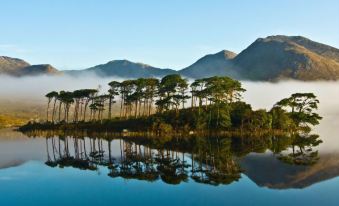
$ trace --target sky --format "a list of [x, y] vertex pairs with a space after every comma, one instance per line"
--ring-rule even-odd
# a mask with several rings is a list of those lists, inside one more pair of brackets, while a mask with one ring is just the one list
[[60, 0], [56, 1], [50, 0], [0, 0], [0, 56], [9, 56], [23, 59], [32, 64], [43, 64], [48, 63], [61, 70], [70, 69], [83, 69], [117, 59], [127, 59], [132, 61], [145, 63], [156, 67], [178, 69], [188, 66], [204, 55], [218, 52], [224, 49], [239, 53], [259, 37], [281, 34], [286, 35], [299, 35], [339, 48], [339, 0], [285, 0], [281, 1], [259, 0], [171, 0], [166, 1], [152, 0]]

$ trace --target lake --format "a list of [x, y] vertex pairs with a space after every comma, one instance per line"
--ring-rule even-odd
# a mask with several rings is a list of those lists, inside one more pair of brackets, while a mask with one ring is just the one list
[[106, 205], [132, 205], [136, 204], [147, 205], [220, 205], [228, 204], [265, 205], [305, 204], [310, 205], [337, 205], [337, 198], [339, 179], [339, 154], [333, 153], [320, 153], [317, 162], [311, 166], [290, 164], [278, 159], [279, 155], [266, 148], [266, 141], [256, 144], [246, 142], [241, 144], [237, 139], [220, 139], [222, 147], [218, 148], [211, 144], [214, 140], [203, 142], [205, 138], [198, 140], [194, 148], [183, 148], [173, 145], [173, 150], [164, 147], [159, 141], [151, 145], [136, 143], [131, 140], [114, 139], [108, 142], [105, 137], [99, 138], [76, 136], [55, 136], [50, 134], [34, 137], [29, 137], [20, 133], [7, 129], [0, 132], [0, 177], [1, 185], [0, 189], [2, 205]]
[[276, 84], [244, 82], [244, 86], [247, 90], [243, 98], [255, 108], [269, 108], [278, 100], [296, 91], [314, 92], [321, 100], [319, 112], [324, 118], [312, 132], [315, 136], [305, 142], [302, 138], [272, 137], [257, 139], [235, 137], [231, 138], [202, 137], [159, 140], [155, 139], [111, 138], [106, 135], [37, 133], [33, 134], [24, 134], [8, 129], [0, 129], [0, 197], [1, 205], [145, 205], [284, 205], [292, 204], [303, 205], [338, 205], [339, 181], [339, 135], [338, 83], [303, 83], [289, 82]]

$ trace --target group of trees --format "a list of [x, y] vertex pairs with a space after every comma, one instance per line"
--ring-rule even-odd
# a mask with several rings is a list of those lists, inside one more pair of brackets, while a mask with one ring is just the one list
[[[285, 121], [285, 122], [289, 120], [283, 120], [289, 118], [292, 120], [292, 124], [296, 127], [305, 131], [310, 131], [310, 125], [317, 125], [322, 118], [316, 113], [313, 111], [318, 109], [319, 100], [317, 98], [313, 93], [296, 93], [287, 98], [283, 99], [277, 103], [272, 110], [279, 115], [275, 115], [277, 124], [282, 124], [279, 122]], [[285, 117], [287, 113], [288, 117]]]
[[[71, 106], [74, 105], [74, 112], [73, 121], [77, 121], [81, 120], [86, 121], [86, 113], [88, 106], [90, 102], [91, 111], [96, 107], [99, 111], [99, 108], [104, 109], [100, 107], [100, 103], [104, 97], [103, 95], [98, 96], [98, 90], [94, 89], [82, 89], [80, 90], [75, 90], [74, 92], [64, 91], [57, 92], [53, 91], [45, 95], [48, 100], [47, 111], [47, 121], [56, 122], [64, 121], [67, 122], [69, 121], [69, 115]], [[53, 102], [53, 105], [51, 118], [49, 118], [50, 110], [50, 103]], [[91, 112], [91, 119], [93, 114], [92, 112]]]
[[[46, 95], [48, 100], [47, 109], [47, 122], [84, 122], [88, 121], [99, 122], [112, 119], [113, 117], [123, 120], [147, 118], [153, 121], [151, 128], [155, 130], [176, 130], [180, 129], [193, 130], [216, 129], [235, 129], [257, 131], [270, 129], [287, 130], [301, 129], [308, 130], [313, 125], [319, 124], [320, 116], [314, 112], [318, 107], [319, 101], [313, 93], [297, 93], [276, 103], [270, 111], [262, 109], [253, 111], [250, 105], [240, 100], [245, 90], [239, 81], [226, 77], [213, 77], [198, 79], [189, 84], [188, 80], [177, 74], [171, 74], [160, 79], [154, 78], [142, 78], [131, 80], [126, 80], [121, 82], [113, 81], [109, 83], [109, 90], [104, 94], [99, 94], [99, 89], [82, 89], [71, 92], [67, 91], [52, 91]], [[189, 100], [191, 107], [186, 107]], [[85, 117], [89, 112], [89, 118]]]
[[[107, 118], [112, 119], [112, 107], [116, 100], [120, 99], [120, 107], [119, 118], [136, 118], [142, 116], [149, 116], [155, 112], [160, 113], [172, 110], [179, 112], [179, 108], [183, 109], [187, 100], [191, 98], [192, 103], [191, 107], [199, 107], [199, 112], [201, 107], [214, 104], [218, 106], [231, 102], [239, 98], [241, 92], [246, 90], [241, 88], [240, 82], [226, 77], [214, 77], [196, 80], [190, 86], [187, 80], [176, 74], [166, 76], [160, 80], [155, 78], [141, 78], [133, 80], [126, 80], [121, 82], [113, 81], [108, 84], [110, 87], [106, 94], [99, 95], [98, 89], [82, 89], [71, 92], [67, 91], [56, 92], [55, 90], [45, 95], [48, 100], [47, 111], [47, 121], [56, 122], [65, 121], [69, 123], [70, 119], [69, 115], [71, 106], [73, 109], [73, 122], [86, 121], [86, 111], [89, 106], [91, 113], [90, 120], [101, 120], [103, 117], [104, 110], [108, 109]], [[50, 118], [50, 105], [53, 102], [52, 114]], [[191, 96], [190, 98], [188, 90], [189, 86], [191, 87]], [[58, 112], [58, 118], [55, 117]]]
[[236, 112], [233, 112], [235, 119], [243, 125], [245, 121], [246, 124], [254, 130], [262, 128], [271, 129], [285, 130], [292, 131], [299, 130], [297, 131], [309, 132], [312, 126], [318, 125], [322, 117], [314, 111], [318, 109], [319, 101], [316, 96], [312, 93], [295, 93], [290, 96], [279, 101], [274, 105], [272, 109], [268, 111], [260, 109], [255, 111], [251, 111], [250, 106], [244, 103], [240, 104], [236, 104]]
[[[104, 110], [108, 110], [107, 116], [108, 120], [112, 118], [112, 105], [117, 102], [116, 99], [120, 99], [120, 107], [119, 118], [136, 118], [142, 116], [148, 116], [155, 112], [155, 111], [160, 112], [174, 108], [179, 109], [180, 103], [184, 108], [185, 99], [190, 98], [185, 94], [188, 87], [188, 82], [179, 75], [168, 75], [161, 80], [154, 78], [141, 78], [133, 80], [126, 80], [121, 82], [113, 81], [108, 84], [110, 87], [106, 94], [99, 94], [99, 89], [83, 89], [72, 91], [74, 92], [64, 91], [56, 92], [55, 90], [45, 95], [48, 100], [47, 111], [47, 121], [54, 122], [59, 122], [61, 121], [70, 122], [70, 108], [73, 107], [73, 115], [72, 122], [86, 121], [86, 114], [89, 107], [90, 111], [90, 121], [103, 119]], [[52, 113], [50, 105], [52, 101], [53, 103]], [[55, 117], [58, 113], [58, 118]]]

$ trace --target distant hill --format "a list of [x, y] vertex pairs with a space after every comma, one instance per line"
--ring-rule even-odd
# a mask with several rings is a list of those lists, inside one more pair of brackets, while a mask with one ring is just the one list
[[[293, 79], [306, 81], [323, 80], [339, 80], [339, 49], [313, 41], [304, 37], [298, 36], [288, 36], [278, 35], [258, 39], [238, 55], [230, 51], [224, 50], [217, 53], [204, 56], [191, 65], [178, 71], [170, 69], [162, 69], [141, 63], [137, 63], [126, 60], [115, 60], [83, 70], [63, 71], [63, 73], [74, 76], [78, 76], [83, 74], [90, 75], [97, 75], [101, 77], [114, 77], [128, 78], [151, 77], [161, 77], [170, 74], [177, 73], [189, 78], [200, 78], [214, 76], [228, 76], [242, 80], [267, 81], [275, 81], [283, 79]], [[0, 74], [5, 74], [17, 76], [48, 74], [60, 74], [61, 72], [49, 65], [30, 65], [26, 62], [22, 60], [8, 57], [0, 57]]]
[[52, 66], [48, 64], [35, 65], [31, 65], [25, 61], [17, 58], [6, 57], [4, 56], [0, 56], [0, 75], [21, 76], [29, 76], [44, 75], [42, 74], [49, 75], [62, 74], [62, 73]]
[[23, 60], [17, 58], [13, 58], [4, 56], [0, 56], [0, 74], [14, 75], [18, 75], [18, 70], [19, 70], [25, 67], [29, 66], [31, 65]]
[[140, 63], [136, 63], [126, 60], [115, 60], [109, 62], [105, 64], [98, 65], [84, 70], [80, 70], [67, 71], [66, 73], [70, 74], [74, 76], [81, 74], [95, 74], [102, 77], [112, 76], [126, 78], [152, 77], [161, 77], [169, 74], [176, 73], [176, 71], [175, 70], [167, 69], [162, 69], [154, 67], [144, 64]]
[[57, 70], [57, 69], [52, 66], [48, 64], [42, 64], [40, 65], [34, 65], [25, 67], [20, 70], [20, 75], [22, 76], [26, 76], [30, 75], [32, 76], [45, 74], [52, 75], [62, 74], [63, 73]]
[[234, 58], [233, 63], [238, 74], [242, 79], [257, 80], [266, 80], [293, 79], [309, 81], [310, 80], [335, 80], [339, 79], [339, 50], [333, 47], [318, 43], [299, 36], [270, 36], [266, 38], [259, 38], [247, 48]]
[[321, 80], [339, 80], [339, 49], [324, 44], [318, 43], [304, 37], [298, 36], [288, 36], [278, 35], [258, 39], [247, 48], [237, 55], [230, 51], [224, 50], [217, 53], [204, 56], [191, 65], [181, 70], [177, 71], [169, 69], [162, 69], [139, 63], [135, 63], [125, 60], [121, 60], [113, 61], [84, 70], [69, 72], [75, 75], [85, 72], [91, 72], [103, 76], [116, 76], [126, 78], [131, 78], [156, 76], [160, 77], [172, 73], [177, 73], [190, 78], [200, 78], [214, 76], [228, 76], [242, 80], [267, 81], [275, 81], [283, 79], [293, 79], [306, 81]]
[[234, 76], [236, 75], [232, 69], [232, 59], [237, 55], [233, 52], [225, 50], [224, 50], [214, 54], [210, 54], [205, 56], [201, 58], [193, 64], [179, 71], [179, 73], [185, 76], [193, 78], [200, 78], [214, 76], [223, 76], [225, 75], [230, 76]]

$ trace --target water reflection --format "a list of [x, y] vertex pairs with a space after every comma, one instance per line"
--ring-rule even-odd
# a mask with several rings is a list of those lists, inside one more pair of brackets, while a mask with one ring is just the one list
[[313, 149], [315, 147], [322, 143], [322, 140], [319, 139], [319, 135], [313, 135], [308, 135], [307, 136], [301, 135], [297, 135], [293, 140], [290, 147], [292, 151], [291, 152], [287, 154], [283, 153], [279, 156], [279, 159], [287, 163], [291, 164], [304, 165], [308, 165], [315, 164], [319, 159], [318, 155], [318, 151]]
[[[252, 172], [247, 166], [251, 164], [244, 164], [244, 160], [254, 153], [272, 153], [275, 160], [280, 162], [280, 166], [292, 165], [295, 170], [308, 168], [312, 165], [316, 164], [319, 159], [317, 147], [322, 142], [318, 135], [302, 134], [297, 134], [289, 136], [279, 136], [255, 138], [251, 137], [234, 137], [230, 138], [212, 137], [139, 137], [127, 137], [119, 138], [112, 134], [106, 133], [100, 135], [87, 134], [83, 132], [77, 132], [70, 134], [60, 131], [56, 132], [46, 131], [37, 131], [26, 134], [31, 137], [46, 137], [46, 148], [47, 158], [46, 165], [53, 167], [71, 167], [83, 170], [91, 170], [96, 171], [100, 167], [108, 168], [108, 176], [114, 178], [134, 179], [152, 182], [158, 180], [168, 184], [179, 184], [191, 180], [198, 183], [214, 185], [226, 185], [239, 180], [242, 173]], [[286, 172], [285, 176], [290, 175]]]

